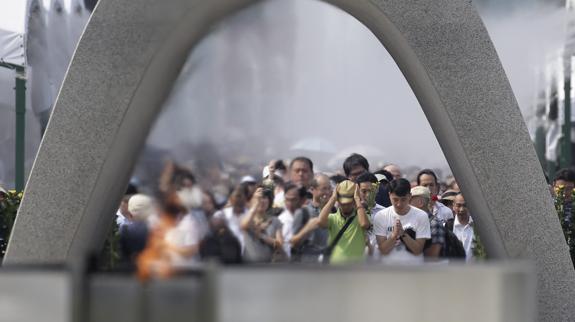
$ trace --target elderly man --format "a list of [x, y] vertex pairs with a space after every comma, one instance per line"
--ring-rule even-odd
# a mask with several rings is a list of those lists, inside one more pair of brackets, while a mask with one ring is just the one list
[[474, 228], [473, 221], [470, 215], [463, 194], [458, 194], [455, 198], [453, 206], [454, 212], [456, 216], [454, 221], [453, 232], [462, 243], [465, 250], [466, 256], [466, 261], [470, 261], [474, 258], [473, 251], [474, 232]]
[[318, 224], [320, 211], [328, 201], [332, 193], [330, 178], [324, 174], [320, 173], [315, 175], [310, 188], [312, 199], [307, 205], [300, 209], [295, 213], [293, 225], [294, 236], [289, 240], [292, 246], [292, 260], [306, 262], [318, 262], [320, 256], [327, 245], [328, 237], [328, 233], [327, 229], [319, 228]]
[[427, 213], [430, 224], [430, 239], [427, 240], [424, 246], [424, 255], [426, 259], [437, 260], [440, 256], [445, 245], [445, 231], [444, 222], [432, 214], [430, 208], [431, 194], [428, 188], [420, 186], [417, 186], [411, 189], [411, 196], [410, 205], [422, 210]]
[[383, 170], [385, 170], [392, 174], [393, 175], [393, 179], [397, 179], [402, 178], [402, 175], [401, 170], [398, 165], [394, 164], [389, 164], [385, 166], [384, 166]]

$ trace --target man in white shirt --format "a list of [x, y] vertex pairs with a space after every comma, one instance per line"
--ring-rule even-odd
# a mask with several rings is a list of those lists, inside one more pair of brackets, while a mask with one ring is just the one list
[[282, 224], [282, 236], [284, 241], [283, 246], [285, 252], [289, 257], [291, 254], [291, 244], [287, 241], [291, 240], [294, 234], [294, 230], [293, 230], [295, 214], [301, 207], [306, 198], [307, 191], [305, 187], [296, 185], [292, 183], [288, 183], [284, 189], [284, 197], [285, 207], [283, 212], [277, 217]]
[[246, 206], [247, 202], [247, 198], [244, 193], [240, 186], [235, 188], [230, 197], [230, 206], [223, 209], [217, 212], [213, 215], [216, 219], [220, 218], [225, 219], [228, 229], [230, 230], [240, 243], [243, 252], [244, 247], [243, 234], [240, 225], [241, 219], [247, 214], [248, 210]]
[[453, 228], [453, 232], [462, 243], [466, 253], [466, 261], [470, 261], [474, 258], [473, 251], [474, 232], [473, 221], [470, 215], [464, 198], [462, 194], [458, 194], [454, 200], [453, 208], [456, 215]]
[[393, 262], [408, 263], [423, 263], [423, 250], [426, 240], [430, 238], [430, 224], [427, 213], [415, 207], [410, 206], [411, 192], [411, 184], [405, 179], [401, 178], [392, 181], [389, 185], [389, 193], [392, 206], [378, 212], [374, 218], [374, 231], [383, 261], [387, 263]]

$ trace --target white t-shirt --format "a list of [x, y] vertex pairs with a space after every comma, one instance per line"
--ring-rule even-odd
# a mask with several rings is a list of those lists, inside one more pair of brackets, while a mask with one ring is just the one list
[[[396, 219], [400, 220], [404, 230], [413, 229], [416, 234], [416, 239], [428, 239], [431, 237], [430, 232], [430, 224], [427, 213], [415, 207], [411, 207], [408, 213], [402, 216], [398, 215], [395, 211], [394, 207], [391, 206], [376, 213], [374, 219], [374, 231], [375, 235], [390, 238]], [[382, 261], [385, 263], [393, 262], [410, 263], [423, 263], [423, 254], [418, 255], [414, 255], [408, 251], [402, 241], [397, 240], [395, 246], [388, 255], [382, 255]]]
[[241, 220], [247, 215], [248, 209], [244, 209], [243, 213], [238, 215], [233, 213], [233, 207], [227, 207], [213, 214], [214, 218], [222, 218], [226, 220], [227, 226], [237, 239], [240, 243], [242, 251], [243, 253], [244, 247], [243, 233], [240, 227]]
[[290, 241], [293, 236], [293, 228], [294, 216], [288, 209], [284, 209], [284, 211], [277, 217], [282, 224], [282, 228], [283, 246], [285, 252], [289, 257], [291, 253], [291, 246]]
[[[198, 245], [202, 237], [197, 220], [189, 213], [182, 217], [182, 218], [177, 225], [166, 233], [165, 240], [170, 244], [179, 247], [188, 247]], [[199, 259], [198, 255], [190, 257], [185, 257], [176, 253], [169, 253], [173, 266], [183, 266], [192, 265], [198, 261]]]
[[374, 220], [375, 214], [384, 209], [386, 208], [376, 203], [369, 213], [369, 214], [368, 218], [371, 224], [371, 226], [366, 232], [368, 240], [370, 246], [373, 250], [373, 254], [371, 256], [370, 260], [374, 261], [378, 260], [381, 256], [380, 252], [379, 251], [376, 239], [376, 236], [374, 232]]

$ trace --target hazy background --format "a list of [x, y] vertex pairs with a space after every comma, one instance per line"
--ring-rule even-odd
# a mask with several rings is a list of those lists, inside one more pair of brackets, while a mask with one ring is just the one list
[[[251, 7], [223, 21], [193, 50], [176, 86], [151, 134], [136, 173], [140, 180], [146, 181], [161, 164], [161, 158], [171, 158], [188, 165], [195, 171], [203, 171], [203, 165], [216, 163], [226, 167], [222, 160], [237, 164], [252, 164], [258, 167], [243, 167], [243, 174], [255, 174], [270, 158], [288, 159], [300, 154], [312, 156], [319, 170], [341, 170], [341, 160], [352, 152], [366, 154], [374, 170], [387, 163], [397, 163], [411, 175], [418, 168], [434, 167], [444, 176], [451, 172], [434, 135], [412, 91], [392, 58], [369, 30], [349, 14], [322, 2], [310, 0], [285, 1], [271, 0]], [[499, 54], [525, 118], [529, 121], [533, 115], [536, 94], [546, 67], [560, 53], [563, 46], [567, 16], [564, 11], [550, 6], [542, 6], [532, 1], [530, 5], [517, 6], [488, 3], [479, 9]]]
[[[393, 61], [369, 30], [349, 15], [320, 1], [308, 0], [268, 0], [224, 20], [193, 50], [177, 84], [153, 130], [136, 169], [136, 178], [147, 184], [154, 184], [164, 159], [170, 158], [190, 166], [199, 173], [212, 166], [238, 174], [258, 174], [263, 164], [272, 158], [289, 158], [302, 154], [312, 157], [320, 170], [340, 170], [342, 159], [352, 151], [367, 155], [375, 169], [385, 163], [394, 162], [413, 172], [422, 167], [433, 167], [447, 175], [450, 171], [436, 140], [410, 88]], [[565, 41], [567, 23], [571, 17], [561, 8], [562, 0], [474, 0], [493, 40], [527, 123], [533, 133], [536, 96], [552, 82], [553, 76], [559, 84], [562, 76], [560, 59]], [[45, 7], [32, 15], [28, 27], [37, 31], [28, 35], [29, 62], [28, 103], [41, 96], [46, 112], [33, 109], [26, 114], [26, 172], [31, 168], [41, 137], [41, 127], [55, 98], [78, 35], [84, 24], [71, 21], [86, 21], [89, 13], [84, 9], [82, 18], [73, 9], [83, 0], [39, 0]], [[14, 109], [13, 72], [0, 68], [0, 184], [11, 189], [14, 183]], [[42, 69], [35, 62], [58, 76], [53, 79], [42, 79]], [[37, 48], [45, 42], [55, 49], [49, 53]], [[58, 3], [63, 3], [65, 15], [57, 10]]]

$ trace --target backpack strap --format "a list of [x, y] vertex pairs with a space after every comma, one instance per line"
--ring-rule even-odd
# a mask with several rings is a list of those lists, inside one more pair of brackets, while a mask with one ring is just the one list
[[333, 251], [333, 250], [343, 235], [344, 233], [350, 225], [353, 220], [355, 219], [356, 215], [354, 215], [347, 219], [347, 220], [343, 227], [341, 228], [336, 236], [325, 250], [323, 259], [324, 263], [328, 263], [330, 258]]

